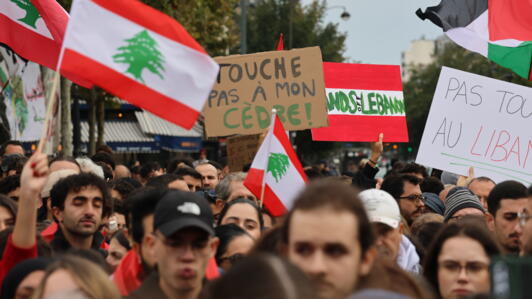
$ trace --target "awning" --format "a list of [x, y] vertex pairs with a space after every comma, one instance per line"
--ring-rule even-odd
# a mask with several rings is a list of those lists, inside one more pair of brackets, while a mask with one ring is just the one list
[[136, 111], [135, 115], [139, 123], [141, 129], [143, 133], [154, 136], [154, 138], [162, 148], [169, 151], [186, 152], [196, 152], [200, 150], [202, 146], [202, 140], [203, 130], [202, 126], [197, 123], [191, 130], [186, 130], [176, 125], [145, 111]]
[[[104, 129], [104, 142], [113, 149], [116, 153], [155, 153], [159, 152], [160, 146], [154, 137], [143, 133], [138, 123], [130, 121], [106, 121]], [[81, 142], [87, 144], [89, 140], [89, 129], [88, 122], [81, 122]]]

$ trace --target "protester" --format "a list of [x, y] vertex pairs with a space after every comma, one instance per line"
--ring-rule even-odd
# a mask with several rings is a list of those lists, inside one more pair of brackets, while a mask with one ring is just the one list
[[256, 240], [260, 238], [263, 225], [263, 221], [262, 214], [255, 202], [244, 198], [238, 198], [226, 204], [220, 214], [217, 225], [234, 224], [238, 225]]
[[17, 213], [18, 205], [15, 201], [5, 196], [0, 194], [0, 231], [13, 227], [15, 223]]
[[401, 214], [405, 219], [410, 226], [416, 218], [422, 215], [425, 211], [424, 197], [423, 196], [419, 185], [420, 181], [418, 177], [407, 174], [403, 174], [401, 175], [395, 175], [386, 177], [381, 186], [382, 190], [387, 192], [397, 200], [400, 208]]
[[74, 158], [66, 156], [58, 156], [50, 161], [49, 164], [50, 173], [52, 173], [56, 171], [61, 170], [67, 169], [75, 171], [76, 173], [80, 173], [81, 169], [79, 163]]
[[258, 201], [255, 195], [245, 187], [243, 183], [246, 178], [246, 173], [240, 172], [230, 173], [216, 186], [215, 191], [218, 198], [224, 202], [229, 202], [237, 198], [246, 198], [253, 201]]
[[401, 168], [398, 172], [400, 174], [405, 174], [417, 177], [420, 181], [421, 182], [429, 176], [425, 167], [419, 164], [413, 162], [409, 163], [408, 163]]
[[102, 151], [100, 151], [91, 157], [91, 160], [97, 164], [100, 162], [101, 162], [108, 166], [111, 170], [113, 172], [116, 166], [116, 163], [113, 158], [112, 155], [106, 152]]
[[127, 178], [121, 178], [108, 182], [108, 187], [110, 188], [110, 192], [111, 196], [114, 200], [124, 200], [137, 188], [131, 183], [131, 179]]
[[35, 291], [33, 298], [37, 299], [50, 298], [80, 298], [103, 299], [117, 299], [121, 298], [119, 292], [109, 279], [105, 272], [99, 266], [88, 260], [83, 258], [72, 256], [64, 256], [59, 259], [47, 267], [44, 277]]
[[5, 142], [1, 145], [0, 151], [0, 155], [2, 158], [6, 156], [13, 155], [18, 155], [22, 156], [26, 155], [21, 142], [14, 140], [9, 140]]
[[114, 178], [117, 179], [125, 178], [129, 178], [131, 177], [131, 173], [128, 167], [124, 165], [121, 164], [117, 164], [114, 170]]
[[168, 191], [168, 189], [141, 188], [130, 197], [126, 199], [126, 204], [130, 213], [129, 234], [132, 239], [132, 250], [128, 251], [117, 267], [113, 275], [113, 280], [122, 295], [128, 295], [139, 287], [152, 270], [155, 264], [155, 258], [148, 246], [146, 240], [153, 232], [153, 217], [156, 205], [160, 200]]
[[218, 184], [220, 179], [219, 176], [217, 168], [210, 163], [208, 162], [202, 162], [197, 165], [196, 164], [195, 170], [201, 174], [202, 178], [202, 188], [207, 189], [214, 190]]
[[464, 187], [455, 187], [449, 191], [445, 203], [444, 222], [454, 222], [467, 215], [475, 215], [484, 217], [486, 212], [483, 207], [477, 196], [472, 192], [468, 189]]
[[166, 167], [166, 171], [169, 173], [174, 173], [182, 168], [189, 168], [193, 169], [194, 168], [192, 159], [186, 157], [182, 157], [180, 158], [174, 158], [169, 161]]
[[207, 267], [209, 259], [214, 257], [219, 241], [214, 235], [213, 224], [213, 216], [207, 201], [194, 193], [173, 190], [166, 193], [157, 205], [154, 216], [154, 233], [149, 235], [146, 240], [149, 248], [156, 260], [156, 269], [129, 298], [197, 298], [202, 290], [202, 283]]
[[432, 193], [438, 195], [444, 188], [444, 186], [440, 179], [432, 176], [424, 178], [420, 184], [421, 191], [424, 193]]
[[375, 177], [379, 170], [378, 163], [383, 151], [383, 142], [384, 134], [380, 133], [378, 137], [378, 141], [370, 144], [371, 149], [371, 153], [369, 159], [365, 159], [363, 164], [361, 160], [360, 170], [355, 173], [352, 178], [352, 183], [354, 187], [360, 190], [364, 190], [369, 189], [376, 188], [377, 182]]
[[12, 176], [9, 176], [1, 180], [0, 181], [0, 194], [2, 194], [18, 202], [19, 195], [20, 191], [20, 175], [16, 175]]
[[305, 272], [315, 287], [318, 298], [345, 298], [354, 291], [360, 278], [366, 275], [370, 272], [376, 254], [372, 229], [362, 203], [357, 197], [354, 189], [344, 183], [332, 180], [318, 180], [310, 183], [294, 202], [291, 210], [286, 217], [283, 233], [283, 241], [288, 258], [292, 262]]
[[200, 298], [205, 299], [254, 298], [269, 299], [310, 299], [317, 298], [313, 286], [299, 269], [287, 261], [277, 256], [268, 254], [262, 254], [249, 257], [233, 267], [229, 272], [216, 281], [208, 285], [206, 290]]
[[24, 156], [19, 155], [17, 154], [13, 154], [15, 155], [11, 155], [5, 156], [3, 157], [0, 164], [1, 178], [5, 178], [9, 176], [20, 175], [24, 165], [26, 163], [28, 159]]
[[403, 235], [403, 227], [401, 221], [401, 216], [399, 207], [396, 201], [391, 195], [384, 191], [375, 189], [369, 189], [360, 193], [359, 197], [363, 203], [369, 218], [372, 223], [376, 238], [375, 244], [380, 256], [398, 264], [402, 269], [416, 274], [420, 273], [420, 259], [413, 244], [407, 237]]
[[495, 229], [495, 233], [499, 243], [503, 248], [506, 253], [511, 253], [516, 254], [520, 252], [521, 248], [521, 242], [522, 229], [519, 223], [518, 214], [523, 212], [527, 205], [527, 190], [524, 185], [516, 181], [504, 181], [495, 186], [490, 193], [487, 200], [489, 213], [492, 215], [492, 222]]
[[216, 227], [215, 232], [216, 237], [219, 239], [219, 245], [215, 257], [218, 266], [222, 268], [224, 271], [228, 271], [233, 265], [244, 258], [254, 245], [255, 241], [247, 232], [235, 224], [229, 224]]
[[54, 185], [50, 192], [51, 204], [53, 215], [58, 224], [58, 228], [51, 243], [55, 252], [63, 252], [72, 247], [82, 249], [93, 249], [98, 250], [102, 247], [107, 247], [103, 237], [99, 231], [100, 225], [103, 225], [104, 218], [110, 215], [111, 207], [110, 195], [104, 181], [96, 175], [88, 173], [84, 173], [76, 175], [72, 175], [62, 179]]
[[445, 212], [445, 205], [444, 203], [439, 197], [436, 193], [424, 192], [421, 194], [423, 195], [425, 199], [424, 203], [426, 208], [426, 212], [430, 213], [431, 212], [438, 214], [443, 216]]
[[114, 232], [110, 239], [109, 245], [108, 254], [106, 258], [106, 261], [109, 265], [113, 271], [117, 269], [116, 268], [127, 253], [131, 249], [131, 245], [129, 241], [124, 233], [124, 230], [119, 230]]
[[496, 185], [494, 181], [487, 177], [479, 177], [471, 180], [467, 186], [479, 199], [482, 205], [486, 210], [488, 209], [487, 200], [488, 196], [491, 191], [495, 186]]
[[190, 191], [193, 192], [200, 191], [200, 190], [202, 186], [202, 178], [201, 174], [192, 168], [187, 166], [188, 167], [178, 167], [175, 171], [171, 172], [179, 176], [181, 176], [186, 183]]
[[476, 224], [461, 225], [453, 223], [446, 225], [436, 236], [426, 257], [424, 265], [424, 275], [429, 282], [443, 299], [452, 298], [456, 298], [478, 294], [489, 294], [490, 290], [490, 285], [489, 266], [491, 257], [501, 253], [501, 249], [484, 225], [483, 227], [480, 222]]
[[149, 161], [141, 166], [140, 171], [140, 181], [143, 185], [147, 185], [146, 184], [150, 178], [159, 176], [165, 173], [160, 165], [160, 164], [154, 161]]
[[190, 190], [187, 184], [183, 179], [183, 178], [175, 174], [161, 174], [163, 175], [156, 176], [149, 178], [146, 184], [146, 187], [159, 188], [166, 188], [179, 190], [186, 191], [190, 191]]
[[20, 299], [31, 298], [34, 291], [38, 286], [44, 276], [46, 267], [53, 261], [48, 258], [36, 258], [34, 259], [29, 259], [19, 263], [10, 270], [3, 282], [0, 297], [6, 299]]

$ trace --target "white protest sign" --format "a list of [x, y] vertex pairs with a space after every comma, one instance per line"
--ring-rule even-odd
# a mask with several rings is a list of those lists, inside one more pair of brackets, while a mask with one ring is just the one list
[[416, 160], [415, 162], [465, 176], [470, 165], [474, 167], [476, 176], [488, 176], [496, 182], [507, 180], [518, 180], [528, 187], [532, 182], [532, 88], [505, 82], [449, 68], [443, 66], [439, 79]]

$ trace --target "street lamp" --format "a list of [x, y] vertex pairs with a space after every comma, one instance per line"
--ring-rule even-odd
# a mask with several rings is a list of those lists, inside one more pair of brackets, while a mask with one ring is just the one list
[[338, 5], [336, 6], [332, 6], [327, 8], [326, 10], [334, 9], [339, 8], [344, 10], [340, 16], [340, 18], [344, 21], [348, 21], [350, 18], [350, 14], [347, 10], [345, 6]]

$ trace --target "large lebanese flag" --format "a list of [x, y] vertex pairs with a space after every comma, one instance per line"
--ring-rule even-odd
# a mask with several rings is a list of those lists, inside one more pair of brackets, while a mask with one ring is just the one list
[[164, 119], [188, 129], [192, 128], [200, 113], [218, 74], [218, 65], [178, 22], [166, 15], [136, 0], [76, 0], [72, 7], [70, 20], [64, 42], [64, 50], [61, 66], [61, 72], [65, 71], [78, 74], [120, 98], [155, 114]]
[[424, 13], [420, 9], [415, 13], [422, 19], [429, 19], [436, 25], [442, 28], [446, 35], [457, 44], [471, 51], [479, 53], [496, 63], [510, 69], [522, 77], [532, 80], [532, 1], [528, 0], [465, 0], [461, 1], [443, 0], [439, 5], [427, 8]]
[[[306, 186], [307, 178], [299, 161], [293, 149], [282, 123], [277, 115], [275, 115], [269, 130], [254, 159], [245, 181], [244, 184], [258, 199], [263, 195], [262, 199], [265, 206], [273, 216], [280, 216], [287, 212], [292, 206], [294, 200], [298, 194]], [[264, 185], [264, 192], [261, 191]]]
[[0, 2], [0, 42], [7, 45], [22, 57], [52, 69], [56, 69], [61, 46], [61, 44], [55, 41], [52, 34], [47, 27], [36, 7], [28, 0], [4, 0]]
[[323, 62], [327, 101], [329, 126], [325, 127], [312, 129], [312, 137], [315, 141], [376, 142], [380, 133], [384, 133], [384, 142], [408, 142], [408, 135], [405, 109], [400, 70], [400, 66], [392, 65], [381, 65], [359, 64], [337, 63]]

